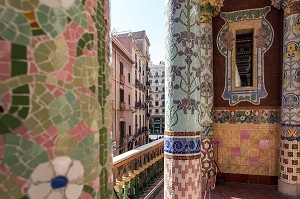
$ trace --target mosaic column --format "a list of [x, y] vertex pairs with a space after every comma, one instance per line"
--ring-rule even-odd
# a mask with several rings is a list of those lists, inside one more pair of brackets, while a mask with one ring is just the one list
[[199, 84], [200, 70], [199, 50], [200, 40], [200, 6], [198, 0], [186, 0], [180, 1], [166, 0], [166, 63], [165, 67], [166, 75], [166, 120], [164, 150], [164, 199], [186, 198], [201, 199], [200, 164], [200, 88]]
[[280, 153], [280, 175], [278, 187], [279, 191], [287, 195], [298, 197], [300, 196], [300, 122], [300, 36], [300, 0], [283, 0], [282, 4], [284, 11], [283, 48], [283, 65], [282, 94], [281, 125], [282, 131]]
[[218, 0], [212, 5], [213, 2], [208, 1], [206, 2], [204, 1], [200, 2], [201, 6], [200, 19], [200, 66], [201, 71], [200, 82], [200, 99], [201, 119], [200, 123], [201, 129], [201, 173], [202, 191], [205, 187], [208, 178], [214, 178], [214, 150], [213, 127], [213, 98], [214, 94], [213, 89], [213, 49], [212, 26], [212, 19], [213, 15], [218, 13], [220, 9], [223, 4], [223, 0]]
[[6, 1], [0, 0], [0, 144], [0, 198], [28, 198], [33, 199], [50, 198], [62, 199], [71, 198], [112, 198], [112, 159], [110, 149], [111, 138], [110, 127], [110, 115], [111, 107], [108, 98], [110, 84], [106, 77], [110, 77], [109, 56], [109, 1], [85, 0], [39, 0]]

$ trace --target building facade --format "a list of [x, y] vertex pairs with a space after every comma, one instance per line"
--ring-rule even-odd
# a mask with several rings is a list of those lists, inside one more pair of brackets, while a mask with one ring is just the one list
[[[126, 136], [124, 143], [124, 148], [126, 144], [127, 150], [130, 150], [137, 147], [148, 143], [148, 137], [149, 121], [147, 118], [148, 109], [148, 105], [146, 102], [146, 98], [148, 91], [148, 87], [146, 86], [147, 76], [146, 68], [150, 59], [149, 49], [150, 43], [145, 31], [141, 31], [137, 32], [131, 32], [119, 34], [115, 34], [114, 36], [122, 45], [129, 53], [133, 62], [131, 67], [131, 71], [124, 71], [125, 75], [125, 79], [132, 78], [131, 82], [128, 82], [128, 87], [130, 83], [131, 93], [125, 94], [126, 101], [132, 101], [130, 105], [130, 112], [128, 109], [128, 114], [132, 115], [132, 126], [127, 126], [127, 135], [125, 129], [124, 131]], [[129, 135], [129, 130], [133, 132]]]
[[164, 115], [165, 111], [165, 64], [162, 60], [160, 63], [156, 65], [151, 63], [150, 61], [149, 68], [150, 68], [149, 79], [150, 86], [149, 95], [150, 102], [149, 103], [150, 123], [151, 133], [156, 134], [162, 134], [164, 133], [165, 125], [164, 121], [165, 119]]
[[112, 36], [112, 71], [111, 75], [112, 77], [111, 92], [110, 96], [112, 101], [112, 125], [114, 156], [125, 152], [133, 148], [134, 124], [134, 112], [135, 106], [134, 95], [134, 78], [132, 74], [134, 65], [134, 62], [131, 55], [117, 39], [116, 37]]

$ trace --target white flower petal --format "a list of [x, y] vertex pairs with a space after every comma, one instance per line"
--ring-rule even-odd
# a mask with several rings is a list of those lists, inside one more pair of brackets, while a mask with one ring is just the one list
[[80, 161], [76, 160], [77, 161], [73, 161], [73, 164], [70, 169], [67, 175], [68, 180], [70, 181], [75, 180], [79, 178], [83, 178], [84, 171], [84, 167], [82, 165]]
[[64, 193], [64, 189], [56, 189], [58, 190], [53, 190], [49, 196], [48, 195], [47, 199], [65, 199]]
[[72, 161], [70, 157], [66, 156], [59, 156], [61, 157], [57, 157], [51, 162], [54, 168], [54, 170], [57, 176], [63, 175], [64, 176], [65, 176], [67, 172], [71, 165]]
[[76, 199], [80, 197], [78, 196], [80, 196], [83, 189], [83, 185], [72, 184], [68, 184], [67, 188], [66, 189], [66, 195], [68, 199]]
[[27, 192], [28, 195], [30, 199], [41, 199], [48, 195], [52, 189], [51, 184], [49, 183], [39, 183], [41, 184], [36, 184], [38, 185], [31, 184]]
[[54, 176], [54, 171], [48, 161], [47, 163], [43, 163], [38, 165], [35, 169], [31, 175], [31, 180], [32, 178], [33, 183], [45, 182], [49, 182]]

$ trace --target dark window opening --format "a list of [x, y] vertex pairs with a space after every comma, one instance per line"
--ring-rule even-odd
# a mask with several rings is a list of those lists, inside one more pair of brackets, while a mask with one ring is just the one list
[[[236, 87], [240, 87], [253, 86], [253, 29], [248, 31], [252, 31], [251, 33], [243, 34], [237, 34], [236, 37], [236, 66], [238, 71], [238, 75], [236, 74], [235, 78], [239, 78], [237, 79], [239, 80], [236, 79]], [[240, 84], [239, 82], [240, 79]]]
[[120, 62], [120, 74], [123, 75], [123, 69], [124, 67], [122, 62]]
[[124, 90], [122, 89], [120, 89], [120, 102], [124, 102]]
[[129, 72], [128, 74], [128, 81], [130, 84], [131, 80], [131, 76]]

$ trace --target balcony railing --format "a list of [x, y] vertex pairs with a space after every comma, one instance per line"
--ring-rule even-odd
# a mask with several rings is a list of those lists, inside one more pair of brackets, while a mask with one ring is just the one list
[[125, 102], [120, 102], [120, 110], [125, 110]]
[[120, 82], [121, 84], [125, 84], [125, 76], [121, 74], [120, 75]]
[[150, 186], [157, 180], [163, 177], [164, 164], [163, 159], [163, 138], [137, 148], [133, 150], [126, 152], [113, 158], [113, 168], [115, 183], [114, 188], [117, 192], [119, 198], [140, 198], [143, 194], [147, 193]]

